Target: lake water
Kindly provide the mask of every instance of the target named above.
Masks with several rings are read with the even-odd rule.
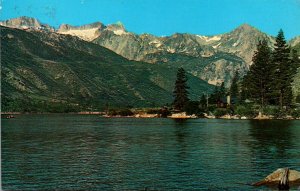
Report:
[[[249,185],[259,180],[280,167],[289,167],[300,171],[300,121],[266,121],[191,119],[184,121],[177,121],[169,119],[102,118],[98,116],[88,115],[53,114],[51,115],[19,115],[14,119],[2,119],[2,169],[2,190],[9,190],[149,190],[259,190]],[[269,190],[263,186],[262,190]]]

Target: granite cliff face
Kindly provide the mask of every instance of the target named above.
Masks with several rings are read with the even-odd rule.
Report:
[[[158,37],[148,34],[137,35],[133,33],[128,32],[120,34],[116,34],[110,31],[104,30],[93,42],[109,49],[131,60],[142,61],[150,63],[165,63],[176,66],[181,62],[180,66],[184,67],[186,70],[200,78],[205,80],[214,85],[224,82],[228,87],[235,71],[238,70],[242,76],[248,69],[252,62],[252,57],[259,40],[265,39],[269,41],[271,48],[274,41],[274,38],[260,31],[249,25],[244,24],[231,32],[224,34],[213,36],[206,36],[187,34],[183,34],[177,33],[171,36],[165,37]],[[193,62],[186,62],[186,60],[193,60]]]
[[[53,32],[55,31],[53,27],[49,26],[50,25],[40,23],[37,19],[29,17],[23,16],[22,17],[10,19],[11,20],[1,21],[0,20],[0,25],[12,28],[16,28],[26,30],[41,30]]]
[[[99,22],[96,22],[91,24],[80,26],[73,26],[66,24],[62,24],[57,31],[57,33],[62,34],[66,34],[79,37],[80,38],[87,41],[91,41],[98,37],[99,37],[100,33],[106,26],[103,24]]]
[[[274,42],[273,38],[246,24],[244,24],[229,33],[213,36],[206,36],[187,34],[181,34],[177,33],[171,36],[165,37],[158,37],[147,34],[137,35],[133,33],[128,33],[120,35],[112,33],[108,35],[103,30],[103,34],[93,41],[96,43],[106,47],[131,60],[143,60],[145,55],[160,52],[167,52],[175,54],[183,54],[195,57],[209,57],[219,52],[234,54],[244,59],[247,65],[251,65],[252,54],[256,47],[258,40],[266,39],[270,41],[270,45]],[[126,50],[122,49],[126,46]]]

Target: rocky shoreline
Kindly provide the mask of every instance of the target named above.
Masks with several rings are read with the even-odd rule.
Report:
[[[130,116],[123,116],[119,115],[113,116],[107,115],[103,115],[103,117],[110,118],[163,118],[182,119],[198,119],[202,118],[211,119],[219,119],[238,120],[300,120],[300,118],[293,118],[292,116],[288,115],[284,117],[278,118],[275,117],[271,115],[265,115],[260,113],[255,117],[249,117],[237,115],[225,115],[218,117],[204,113],[204,116],[199,117],[194,114],[192,115],[188,115],[184,112],[180,113],[173,113],[173,114],[166,117],[162,117],[158,114],[149,114],[145,113],[141,114],[141,113]]]
[[[217,119],[238,120],[300,120],[300,116],[299,118],[295,118],[290,115],[287,115],[283,117],[277,118],[271,115],[265,115],[261,113],[254,117],[249,117],[237,115],[231,115],[227,114],[219,117],[217,117],[211,114],[203,113],[203,116],[198,116],[194,114],[192,115],[188,115],[184,112],[178,113],[174,113],[165,117],[163,117],[159,114],[138,113],[131,115],[126,116],[122,115],[109,115],[104,112],[94,111],[95,112],[87,111],[80,111],[82,112],[69,113],[65,113],[68,114],[89,115],[99,115],[106,118],[161,118],[182,119],[198,119],[202,118],[209,119]],[[32,113],[12,112],[1,112],[2,117],[3,116],[10,115],[33,114],[52,114],[50,113]]]

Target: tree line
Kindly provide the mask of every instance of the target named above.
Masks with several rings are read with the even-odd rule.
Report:
[[[259,104],[261,108],[263,108],[268,105],[274,105],[279,106],[281,110],[285,108],[291,107],[293,102],[292,83],[295,75],[300,65],[299,59],[298,55],[296,51],[291,49],[286,42],[283,31],[281,29],[276,37],[276,41],[274,45],[274,50],[271,50],[266,40],[261,40],[257,45],[257,49],[252,59],[253,63],[250,67],[249,71],[244,77],[242,81],[241,91],[242,99],[250,99]]]
[[[186,77],[184,68],[179,68],[177,74],[177,78],[175,83],[173,107],[175,110],[186,111],[197,108],[207,109],[208,105],[217,103],[220,100],[228,95],[232,98],[235,98],[238,104],[242,104],[246,101],[252,102],[259,105],[261,109],[269,105],[278,106],[281,110],[290,108],[293,102],[292,83],[297,70],[300,66],[299,56],[296,51],[291,49],[287,43],[284,36],[284,33],[281,29],[276,37],[273,51],[270,47],[267,40],[263,39],[258,41],[257,48],[252,59],[253,62],[245,76],[241,78],[238,71],[236,71],[231,81],[231,85],[227,91],[224,84],[215,87],[215,91],[210,96],[203,94],[197,103],[189,100],[188,95],[187,77]]]

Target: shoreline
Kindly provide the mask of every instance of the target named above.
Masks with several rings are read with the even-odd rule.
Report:
[[[180,119],[213,119],[234,120],[300,120],[300,116],[299,118],[292,118],[294,117],[288,115],[282,118],[274,118],[274,116],[263,115],[259,115],[255,117],[250,117],[234,115],[226,115],[218,117],[212,115],[208,115],[205,113],[203,117],[199,117],[195,115],[181,115],[177,113],[175,113],[172,115],[165,117],[161,117],[157,114],[150,114],[144,113],[142,114],[140,113],[129,116],[123,116],[119,115],[111,116],[113,115],[108,115],[107,116],[105,112],[96,111],[98,112],[92,112],[83,111],[79,112],[60,113],[42,112],[0,112],[1,116],[14,115],[24,115],[35,114],[39,115],[48,114],[64,114],[85,115],[99,115],[100,117],[107,118],[139,118],[143,119],[146,118],[150,119],[155,118],[159,118]]]

